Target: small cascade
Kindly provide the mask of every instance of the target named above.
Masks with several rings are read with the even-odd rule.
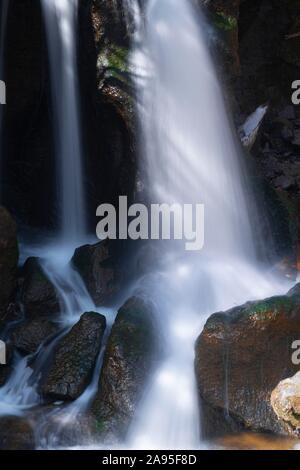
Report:
[[[205,245],[201,252],[186,252],[180,243],[169,242],[162,245],[159,263],[155,262],[151,274],[143,279],[137,288],[156,301],[157,309],[163,319],[160,324],[165,340],[167,357],[158,368],[146,392],[131,429],[127,446],[136,449],[193,449],[206,446],[201,440],[201,435],[194,369],[194,344],[207,317],[214,312],[228,309],[249,300],[285,292],[289,287],[281,280],[275,279],[256,262],[255,245],[242,166],[243,155],[230,123],[206,39],[207,24],[189,0],[149,0],[145,2],[144,22],[137,18],[137,31],[133,46],[131,61],[137,94],[138,110],[142,132],[140,144],[140,171],[143,176],[149,202],[185,205],[203,203],[205,207]],[[137,0],[130,1],[131,15],[136,15],[139,10]]]
[[[55,145],[59,190],[59,199],[61,203],[60,216],[62,237],[67,242],[80,240],[85,234],[85,212],[81,139],[78,87],[77,58],[76,49],[78,0],[42,0],[49,55],[51,78],[54,124]]]

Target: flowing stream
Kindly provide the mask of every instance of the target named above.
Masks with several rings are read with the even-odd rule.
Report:
[[[15,356],[14,361],[14,369],[6,385],[0,389],[0,415],[22,415],[40,403],[41,399],[38,392],[38,386],[44,367],[58,342],[79,319],[85,311],[98,311],[78,273],[69,264],[75,248],[90,241],[87,236],[85,222],[86,218],[85,211],[83,183],[84,177],[82,162],[78,92],[76,45],[77,17],[78,0],[41,0],[43,9],[48,48],[52,89],[55,148],[59,187],[60,213],[60,230],[53,240],[22,246],[22,258],[34,256],[39,258],[42,269],[57,291],[60,301],[60,314],[57,319],[58,333],[53,340],[41,345],[36,353],[25,357]],[[69,406],[59,407],[38,417],[36,424],[36,443],[38,448],[52,448],[60,445],[60,430],[63,436],[65,428],[76,427],[78,417],[87,407],[97,390],[98,381],[103,354],[103,349],[99,356],[92,381],[81,397]],[[102,308],[100,312],[106,314],[108,327],[106,332],[107,336],[115,316],[115,310]],[[82,437],[79,431],[78,438]]]
[[[196,204],[205,203],[205,247],[200,253],[189,253],[179,244],[163,245],[158,270],[154,264],[151,275],[143,280],[141,288],[154,298],[162,319],[161,327],[164,334],[168,353],[148,389],[136,419],[131,428],[129,443],[132,448],[175,449],[199,448],[201,435],[193,362],[194,358],[194,344],[208,316],[217,311],[224,310],[249,300],[285,292],[288,287],[268,273],[267,269],[259,266],[255,256],[255,240],[248,207],[242,164],[243,154],[232,130],[207,42],[207,23],[189,0],[148,0],[142,21],[138,1],[131,2],[131,16],[135,18],[137,30],[131,60],[136,86],[142,135],[141,142],[141,166],[149,201],[160,203]]]

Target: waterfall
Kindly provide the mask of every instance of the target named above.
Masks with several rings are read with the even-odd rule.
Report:
[[[51,78],[55,141],[55,147],[61,207],[61,226],[63,238],[68,241],[72,239],[78,240],[85,235],[85,213],[82,160],[78,89],[76,44],[77,32],[77,16],[78,4],[77,0],[42,0],[49,54]]]
[[[207,26],[204,18],[189,0],[147,0],[143,21],[137,17],[137,30],[131,57],[131,65],[137,93],[138,111],[142,133],[140,144],[140,168],[149,202],[189,204],[201,203],[205,204],[205,247],[199,254],[185,252],[180,245],[171,242],[162,246],[159,267],[157,261],[148,277],[142,279],[137,288],[155,299],[159,313],[161,330],[165,338],[167,357],[159,367],[147,389],[130,431],[128,447],[145,449],[190,449],[202,446],[194,371],[194,343],[207,317],[214,312],[227,309],[255,298],[262,298],[285,291],[286,286],[258,266],[255,256],[255,244],[242,171],[243,157],[230,124],[221,89],[207,43]],[[138,3],[134,0],[130,4],[131,16],[137,15]]]

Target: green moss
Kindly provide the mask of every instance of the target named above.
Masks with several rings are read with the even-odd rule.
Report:
[[[251,306],[249,313],[250,317],[257,316],[259,320],[267,319],[271,316],[275,316],[283,310],[288,311],[293,308],[294,303],[292,299],[286,296],[282,296],[280,297],[273,297],[257,303]]]
[[[215,15],[214,21],[214,25],[219,29],[223,31],[232,31],[236,29],[237,27],[237,22],[236,18],[233,17],[222,12],[217,12]]]
[[[101,53],[98,58],[98,67],[105,70],[106,77],[112,77],[117,78],[124,81],[125,79],[124,74],[129,74],[128,57],[128,49],[124,47],[120,47],[115,45],[111,45],[105,48]]]

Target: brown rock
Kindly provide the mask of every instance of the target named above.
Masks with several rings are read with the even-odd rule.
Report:
[[[209,318],[196,344],[196,359],[195,363],[199,394],[203,407],[204,429],[208,435],[215,435],[244,428],[262,432],[263,431],[286,434],[286,430],[278,420],[270,402],[271,392],[280,381],[296,373],[300,368],[292,363],[292,345],[294,341],[300,338],[300,286],[299,284],[285,296],[274,297],[262,301],[246,303],[242,306],[233,308],[227,312],[216,313]]]
[[[91,379],[95,364],[101,348],[104,333],[106,325],[106,320],[104,316],[94,312],[90,312],[82,315],[79,321],[66,335],[58,344],[55,350],[53,359],[49,369],[43,377],[42,392],[44,396],[50,399],[69,400],[73,400],[79,397],[83,392]]]
[[[135,412],[145,386],[154,366],[157,356],[157,333],[154,320],[152,307],[139,298],[133,297],[127,301],[119,311],[112,329],[106,350],[99,385],[99,390],[92,407],[92,413],[96,421],[96,428],[101,437],[110,442],[114,442],[124,437]]]

